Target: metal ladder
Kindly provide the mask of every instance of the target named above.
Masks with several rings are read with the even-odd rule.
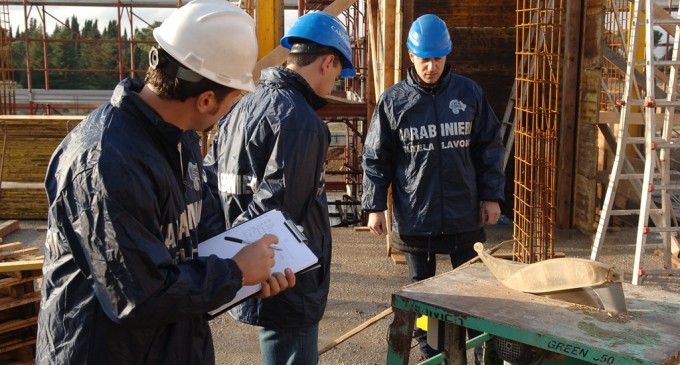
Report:
[[[602,209],[591,252],[591,259],[597,261],[611,215],[639,215],[632,280],[632,284],[639,285],[645,275],[670,273],[678,271],[672,269],[671,248],[674,240],[677,245],[677,237],[680,227],[671,225],[671,218],[674,217],[671,196],[673,191],[680,191],[680,184],[672,184],[670,170],[670,149],[680,148],[680,143],[673,143],[672,137],[675,108],[680,107],[680,101],[675,91],[680,63],[678,59],[678,52],[680,36],[680,19],[671,17],[655,20],[653,0],[634,0],[631,15],[632,22],[629,40],[625,83],[622,101],[616,152]],[[675,27],[673,52],[671,60],[658,61],[654,59],[654,26]],[[614,209],[614,199],[620,179],[626,179],[640,189],[640,209]],[[660,232],[662,239],[663,269],[653,270],[643,268],[643,259],[648,233]],[[632,170],[630,161],[626,161],[626,154],[630,147],[644,146],[644,153],[639,154],[644,158],[644,170],[637,173]],[[634,137],[630,135],[629,128],[632,123],[631,109],[638,107],[641,111],[644,128],[644,137]],[[656,81],[654,72],[658,66],[669,67],[670,75],[665,92],[655,92]],[[636,62],[638,32],[644,29],[645,62]],[[646,95],[642,96],[634,76],[636,68],[644,67]],[[661,191],[660,207],[651,199],[654,191]],[[657,134],[657,107],[665,112],[658,115],[659,119],[663,118],[663,123]],[[654,227],[649,226],[650,217],[654,223]]]

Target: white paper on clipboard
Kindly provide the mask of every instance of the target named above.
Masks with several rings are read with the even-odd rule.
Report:
[[[292,221],[287,219],[280,210],[275,209],[267,212],[200,243],[198,247],[198,256],[205,256],[215,255],[222,258],[232,258],[244,245],[229,241],[224,237],[231,237],[241,239],[247,242],[252,242],[261,238],[265,234],[272,234],[278,237],[279,242],[273,246],[282,249],[275,251],[275,265],[271,272],[284,272],[284,268],[290,268],[293,272],[298,273],[314,266],[319,260],[307,245],[307,239]],[[212,317],[222,312],[250,296],[258,293],[261,289],[261,284],[242,287],[232,300],[219,308],[208,313]]]

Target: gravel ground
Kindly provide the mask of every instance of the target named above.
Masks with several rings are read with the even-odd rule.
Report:
[[[330,297],[325,315],[320,324],[319,348],[323,349],[340,337],[381,313],[390,307],[391,293],[395,292],[408,283],[406,265],[396,264],[387,255],[385,237],[376,237],[367,232],[359,232],[351,228],[333,228],[334,248]],[[394,317],[390,314],[320,355],[320,365],[354,365],[385,364],[387,348],[386,339],[388,327]],[[227,313],[211,321],[218,364],[239,365],[248,365],[260,363],[256,328],[236,322]],[[630,281],[635,247],[635,232],[632,228],[609,232],[601,252],[601,261],[611,264],[625,271],[625,281]],[[555,249],[569,257],[589,258],[591,238],[574,230],[556,231]],[[4,242],[21,242],[42,247],[45,231],[45,221],[21,221],[21,230],[5,237]],[[496,225],[488,229],[488,242],[484,245],[487,249],[512,238],[513,225]],[[676,292],[680,291],[680,280],[678,276],[670,277],[650,276],[644,280],[643,285]],[[646,257],[648,267],[661,267],[660,260],[650,248]],[[450,270],[450,264],[447,257],[441,256],[438,260],[438,274]],[[415,347],[411,353],[411,364],[415,364],[418,352]],[[648,244],[659,242],[649,238]]]

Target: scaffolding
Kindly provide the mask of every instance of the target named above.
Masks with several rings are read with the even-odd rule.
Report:
[[[329,204],[332,208],[331,217],[336,219],[335,226],[347,226],[361,223],[364,219],[360,210],[363,172],[361,165],[361,156],[368,124],[365,89],[365,84],[367,67],[365,1],[357,1],[341,13],[337,18],[344,23],[352,43],[352,54],[356,72],[355,77],[341,80],[342,86],[335,94],[336,98],[349,100],[320,109],[318,113],[331,130],[332,139],[327,158],[326,181],[326,188],[329,192]],[[298,15],[303,15],[311,11],[321,11],[334,1],[324,0],[307,0],[299,2]]]
[[[14,75],[19,73],[26,74],[20,88],[27,90],[28,100],[14,100],[15,112],[6,114],[26,114],[30,115],[45,114],[85,114],[99,105],[95,104],[82,105],[75,100],[63,100],[51,97],[52,84],[57,74],[66,78],[83,77],[90,75],[111,75],[112,80],[119,80],[128,77],[139,77],[144,74],[146,65],[146,50],[154,44],[153,40],[135,39],[135,26],[140,25],[145,28],[152,25],[137,14],[137,8],[176,8],[181,2],[170,0],[163,1],[151,0],[136,2],[122,0],[116,1],[101,1],[91,0],[75,3],[71,6],[80,8],[93,7],[109,8],[116,13],[117,37],[113,39],[89,39],[78,30],[71,27],[68,20],[61,19],[54,15],[51,6],[65,5],[59,2],[32,2],[13,0],[1,0],[3,10],[12,7],[15,12],[22,10],[24,34],[20,39],[10,39],[10,43],[17,42],[23,44],[24,55],[15,47],[14,52],[6,55],[8,60],[18,57],[24,60],[23,67],[17,64],[4,66],[2,72]],[[97,58],[107,60],[116,65],[111,68],[94,68],[65,67],[58,69],[52,66],[50,50],[53,46],[88,47]],[[58,37],[48,37],[48,22],[57,24],[65,33]],[[42,90],[46,99],[40,100],[32,97],[33,90]],[[35,20],[40,34],[30,34],[30,25]],[[8,26],[10,37],[12,28],[8,21]]]
[[[21,39],[11,39],[12,31],[2,32],[2,62],[0,74],[3,78],[0,114],[18,115],[84,115],[107,101],[110,96],[110,90],[62,90],[51,87],[53,75],[58,72],[67,73],[73,78],[95,73],[112,73],[119,79],[144,76],[145,65],[138,60],[146,58],[146,54],[139,55],[153,45],[154,40],[135,39],[135,27],[138,23],[144,29],[153,25],[138,15],[140,9],[157,8],[175,8],[187,2],[179,0],[129,0],[107,1],[88,0],[69,4],[75,8],[92,6],[115,8],[118,27],[118,37],[114,40],[99,40],[87,39],[73,30],[68,39],[56,39],[47,36],[48,19],[67,29],[68,21],[56,17],[50,6],[67,4],[47,1],[0,0],[2,15],[0,28],[10,30],[8,14],[10,6],[23,11],[24,29],[28,29],[29,19],[37,18],[42,29],[42,36],[25,34]],[[353,50],[353,60],[357,73],[355,77],[341,80],[329,98],[330,104],[318,111],[319,115],[328,125],[333,136],[327,163],[327,189],[329,193],[329,204],[335,208],[341,225],[359,224],[362,219],[360,212],[361,181],[363,173],[361,167],[361,153],[368,121],[365,84],[367,69],[365,1],[355,1],[344,9],[338,17],[345,26],[351,38]],[[115,59],[116,69],[55,69],[50,67],[48,45],[61,43],[76,43],[100,48],[102,58]],[[298,14],[321,10],[332,4],[338,6],[337,1],[301,1],[284,0],[284,10],[297,9]],[[17,49],[12,53],[11,46],[13,42],[25,42],[27,50],[36,49],[46,57],[35,62],[36,55],[27,52],[18,56],[26,60],[26,68],[19,68],[10,63],[17,54]],[[11,78],[17,72],[24,72],[27,76],[27,84],[14,92],[14,82],[4,83],[6,77]],[[232,1],[253,16],[254,8],[252,0]],[[35,82],[31,75],[37,75],[44,79],[44,88]],[[103,49],[102,44],[115,45],[113,53]],[[127,29],[129,39],[124,38]]]
[[[560,104],[562,17],[563,8],[561,0],[519,0],[517,4],[516,95],[515,155],[514,224],[514,234],[513,260],[526,263],[536,262],[554,257],[554,241],[558,128]]]
[[[0,7],[0,114],[16,114],[15,90],[14,73],[9,71],[12,67],[13,61],[12,56],[12,48],[11,27],[9,19],[9,10],[7,4],[2,4]]]

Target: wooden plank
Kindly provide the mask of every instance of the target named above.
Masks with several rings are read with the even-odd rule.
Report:
[[[13,250],[19,249],[23,244],[20,242],[12,242],[14,243],[9,243],[0,245],[0,251],[4,251]]]
[[[0,289],[32,281],[40,279],[42,276],[41,270],[28,270],[26,271],[22,271],[22,273],[29,273],[29,275],[23,275],[20,277],[6,277],[0,279]]]
[[[31,346],[36,343],[36,338],[24,338],[22,339],[16,339],[5,341],[0,342],[0,353],[5,353],[22,348]]]
[[[324,353],[350,338],[380,320],[392,313],[392,308],[390,307],[373,317],[367,321],[356,327],[350,331],[336,339],[319,350],[319,355]]]
[[[390,257],[395,264],[406,264],[406,261],[405,256],[402,252],[397,250],[393,248],[391,248],[390,253]]]
[[[56,121],[65,122],[73,120],[82,120],[86,116],[75,116],[53,115],[0,115],[0,121],[12,122],[39,121],[37,122],[50,121]]]
[[[257,62],[254,68],[253,75],[254,82],[257,84],[260,76],[261,70],[268,67],[280,65],[286,61],[289,50],[279,45],[272,51]],[[342,12],[346,10],[358,0],[336,0],[323,9],[323,10],[337,17]]]
[[[35,189],[44,190],[44,183],[38,182],[26,182],[6,181],[2,181],[2,189]]]
[[[21,257],[21,256],[32,255],[39,253],[39,251],[37,247],[31,247],[29,248],[21,249],[8,252],[0,252],[0,262]]]
[[[34,270],[42,268],[43,261],[42,257],[37,259],[11,262],[0,262],[0,272],[10,272],[26,270]]]
[[[0,334],[8,333],[15,330],[32,326],[37,324],[37,316],[26,319],[14,319],[0,324]]]
[[[5,237],[14,232],[20,229],[20,222],[17,220],[9,220],[0,224],[0,237]],[[0,250],[3,250],[2,246],[1,248],[0,246]]]
[[[4,310],[12,308],[31,303],[36,303],[40,302],[41,297],[39,291],[35,291],[35,292],[27,294],[20,298],[4,297],[0,297],[0,310]]]

